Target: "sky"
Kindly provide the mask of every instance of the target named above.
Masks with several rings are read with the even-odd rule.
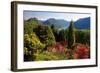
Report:
[[[40,20],[46,20],[50,18],[61,19],[63,19],[67,21],[71,21],[71,20],[75,21],[81,18],[91,17],[89,16],[92,14],[87,13],[83,13],[69,12],[54,12],[40,11],[26,11],[26,9],[23,13],[24,20],[26,20],[30,18],[34,18],[34,17],[39,19]]]

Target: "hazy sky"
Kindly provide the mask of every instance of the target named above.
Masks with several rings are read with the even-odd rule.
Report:
[[[46,20],[50,18],[61,19],[63,19],[69,21],[74,20],[75,21],[79,19],[80,18],[90,17],[91,14],[87,13],[82,13],[68,12],[64,13],[66,12],[52,12],[38,11],[24,11],[23,16],[24,16],[24,20],[28,20],[27,19],[36,17],[37,18],[40,20]]]

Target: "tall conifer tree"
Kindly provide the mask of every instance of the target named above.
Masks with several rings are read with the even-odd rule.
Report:
[[[70,48],[74,45],[75,41],[75,37],[74,28],[74,22],[72,21],[71,20],[70,25],[68,31],[68,48]]]

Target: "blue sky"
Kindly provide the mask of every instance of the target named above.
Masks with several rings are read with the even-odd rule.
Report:
[[[27,19],[36,17],[37,18],[40,20],[46,20],[50,18],[61,19],[68,20],[66,21],[71,21],[71,20],[75,21],[81,18],[90,17],[91,14],[87,13],[82,13],[68,12],[54,12],[40,11],[24,11],[23,15],[24,19],[24,20],[28,20]]]

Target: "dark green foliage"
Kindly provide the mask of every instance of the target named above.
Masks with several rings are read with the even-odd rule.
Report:
[[[53,23],[51,26],[52,31],[53,30],[55,30],[55,27]]]
[[[52,24],[51,27],[53,33],[55,37],[56,42],[59,42],[60,41],[59,36],[59,30],[55,28],[54,24]]]
[[[51,26],[51,27],[55,37],[57,43],[58,42],[62,42],[60,41],[66,42],[66,38],[67,34],[66,30],[62,29],[63,30],[59,30],[54,27],[54,25]]]
[[[74,28],[74,22],[72,21],[71,20],[68,32],[68,48],[70,48],[74,45],[75,41],[75,37]]]
[[[32,56],[31,50],[27,49],[29,48],[24,47],[24,61],[34,61],[32,60],[36,58],[32,58],[36,56]]]
[[[59,31],[59,37],[60,41],[62,41],[66,42],[66,33],[64,29],[63,29]]]
[[[33,30],[39,38],[42,43],[46,44],[46,46],[48,46],[54,44],[55,44],[55,38],[53,33],[50,27],[48,26],[39,25],[39,26],[34,29]]]
[[[75,41],[76,43],[80,43],[88,45],[90,45],[90,30],[86,29],[79,30],[75,29],[74,28],[75,37]],[[68,38],[68,30],[65,31],[66,35],[66,38]]]
[[[76,42],[79,43],[90,45],[90,30],[76,30],[75,32],[76,38]]]

